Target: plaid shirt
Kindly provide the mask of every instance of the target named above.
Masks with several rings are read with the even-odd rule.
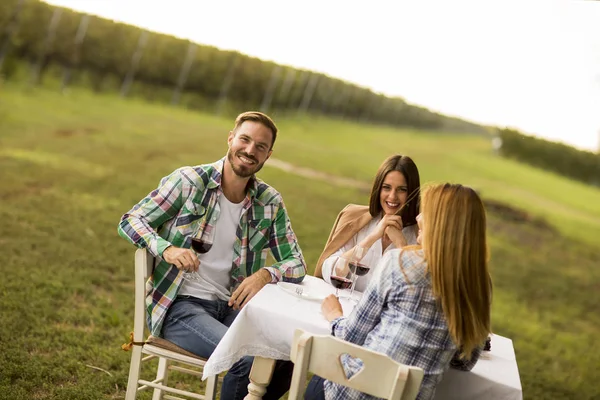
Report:
[[[377,268],[379,272],[371,280],[362,298],[349,318],[341,317],[332,321],[332,332],[335,336],[378,352],[386,354],[399,363],[419,367],[424,370],[424,376],[417,399],[421,400],[432,399],[437,385],[457,353],[457,347],[452,341],[442,309],[433,295],[430,280],[421,250],[406,250],[394,249],[386,253]],[[326,400],[339,399],[359,400],[376,399],[374,397],[329,381],[324,382]],[[342,363],[349,377],[361,369],[362,364],[346,356]],[[460,369],[470,370],[475,364],[482,349],[476,349],[470,360],[461,362]]]
[[[213,229],[219,217],[218,197],[222,195],[221,181],[224,158],[214,163],[192,167],[182,167],[160,181],[159,186],[122,217],[118,229],[119,234],[140,248],[145,248],[160,260],[148,282],[146,302],[149,325],[152,335],[159,335],[166,312],[174,300],[183,281],[183,272],[162,260],[163,251],[170,245],[190,249],[191,238]],[[232,254],[231,282],[234,289],[246,277],[264,267],[269,249],[277,263],[267,269],[271,273],[273,282],[281,280],[298,283],[302,281],[306,273],[306,266],[281,196],[276,190],[254,176],[249,183],[246,197],[243,202],[243,206]]]

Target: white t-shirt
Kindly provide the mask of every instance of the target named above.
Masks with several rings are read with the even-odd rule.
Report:
[[[236,232],[242,212],[242,202],[236,204],[229,201],[224,194],[221,194],[214,212],[218,212],[218,219],[214,228],[214,238],[212,247],[207,253],[201,254],[197,253],[200,263],[198,273],[201,278],[198,282],[184,279],[178,294],[191,296],[208,300],[229,300],[230,296],[231,279],[230,275],[233,261],[233,249],[236,238]]]
[[[326,282],[331,283],[331,276],[335,265],[341,255],[351,249],[368,236],[371,232],[375,230],[382,217],[375,217],[368,224],[359,231],[343,246],[324,261],[322,268],[322,272],[323,278]],[[356,291],[363,292],[374,275],[380,261],[385,253],[396,248],[392,242],[383,252],[381,237],[369,248],[362,259],[361,263],[371,267],[369,271],[366,275],[357,277],[355,288]],[[416,225],[403,228],[403,233],[408,245],[416,244]]]

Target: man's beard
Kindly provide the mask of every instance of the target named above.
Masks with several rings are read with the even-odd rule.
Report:
[[[235,160],[236,156],[242,156],[251,160],[257,161],[255,157],[250,156],[244,152],[238,151],[235,157],[229,149],[228,149],[227,158],[231,166],[234,173],[239,177],[244,178],[248,178],[261,170],[265,162],[256,164],[252,167],[243,165],[236,165]]]

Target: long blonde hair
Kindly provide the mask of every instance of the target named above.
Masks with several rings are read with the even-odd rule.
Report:
[[[447,183],[428,187],[423,193],[421,206],[423,221],[423,231],[422,244],[425,258],[431,278],[433,294],[439,300],[446,318],[450,334],[457,345],[461,347],[463,356],[469,356],[474,348],[482,344],[491,331],[490,324],[492,289],[491,279],[488,268],[488,259],[486,237],[486,216],[483,202],[473,189],[457,184]]]

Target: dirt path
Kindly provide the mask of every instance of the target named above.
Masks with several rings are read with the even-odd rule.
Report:
[[[266,165],[307,178],[320,180],[335,184],[339,186],[355,188],[361,190],[370,191],[371,185],[365,182],[348,178],[345,178],[329,174],[307,168],[295,166],[291,164],[278,159],[271,158],[267,161]]]
[[[361,181],[329,174],[308,168],[296,166],[279,159],[271,158],[267,161],[266,165],[294,174],[311,179],[316,179],[344,187],[354,188],[368,192],[371,190],[371,184]],[[554,202],[550,200],[518,188],[511,189],[516,192],[521,196],[525,196],[550,209],[564,209],[564,205]],[[574,210],[570,210],[571,215],[583,220],[592,221],[600,226],[600,219],[594,215],[585,212]],[[513,208],[509,206],[507,208]]]

